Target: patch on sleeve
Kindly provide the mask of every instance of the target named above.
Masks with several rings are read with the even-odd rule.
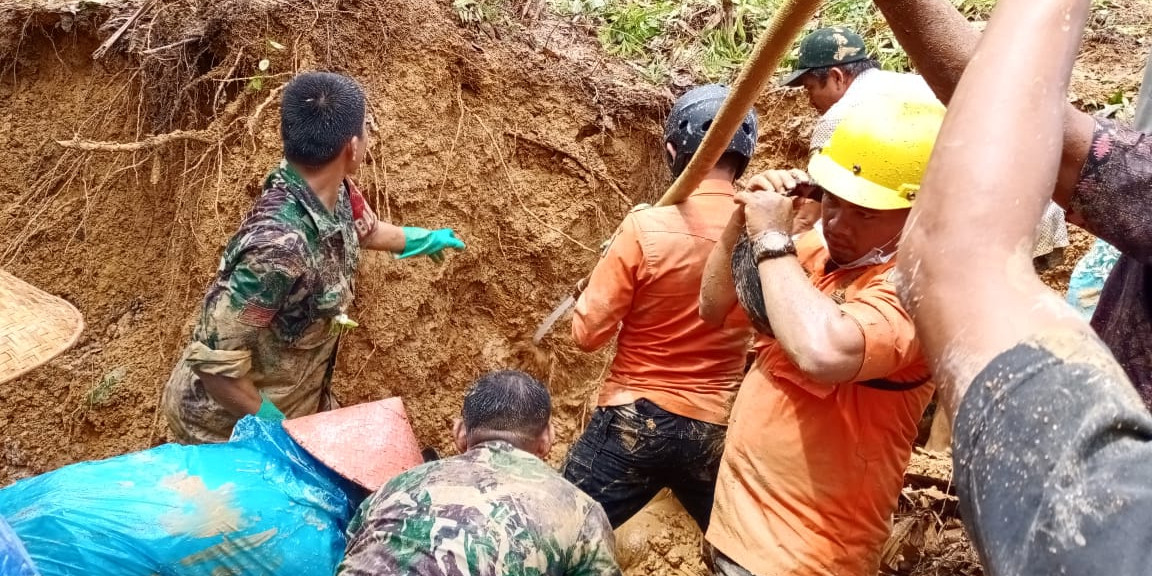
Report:
[[[350,202],[352,207],[353,219],[358,238],[362,241],[368,237],[375,229],[378,223],[378,218],[366,201],[362,194],[350,179],[346,179],[345,184],[349,192]]]
[[[278,310],[261,306],[253,303],[250,301],[245,303],[238,317],[239,322],[246,325],[263,328],[270,325]]]

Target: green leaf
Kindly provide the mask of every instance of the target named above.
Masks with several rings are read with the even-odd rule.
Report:
[[[287,48],[282,44],[280,44],[280,43],[273,40],[268,40],[268,44],[274,49],[281,51],[285,50]]]

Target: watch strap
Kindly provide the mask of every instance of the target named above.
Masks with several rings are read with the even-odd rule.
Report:
[[[790,235],[782,232],[772,231],[758,233],[752,240],[753,254],[757,263],[785,256],[798,254],[796,248]]]

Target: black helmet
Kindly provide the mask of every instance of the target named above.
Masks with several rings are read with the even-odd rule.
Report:
[[[695,88],[686,93],[677,100],[669,115],[665,129],[665,143],[672,143],[676,152],[674,160],[671,153],[664,152],[674,178],[679,176],[700,146],[705,134],[729,93],[729,88],[723,85],[712,84]],[[725,152],[733,152],[743,157],[743,162],[738,166],[736,177],[740,178],[754,152],[757,135],[757,121],[754,110],[750,110],[728,146]]]

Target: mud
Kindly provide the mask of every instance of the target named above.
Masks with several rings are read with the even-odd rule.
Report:
[[[670,491],[665,490],[658,494],[647,507],[616,530],[618,560],[625,576],[643,576],[653,574],[670,574],[696,576],[707,576],[708,572],[701,557],[702,534],[695,523]]]
[[[0,245],[0,266],[78,305],[89,326],[78,345],[54,362],[0,389],[0,485],[80,460],[97,459],[153,446],[166,440],[156,409],[161,388],[190,332],[203,291],[213,274],[220,251],[257,194],[264,175],[279,160],[276,90],[294,71],[323,68],[360,78],[368,93],[375,130],[360,182],[379,215],[396,223],[457,229],[469,248],[441,265],[365,254],[352,316],[361,325],[342,341],[333,389],[343,405],[402,395],[421,443],[452,454],[448,430],[468,381],[485,370],[529,363],[555,394],[558,440],[550,459],[557,464],[585,421],[611,351],[581,354],[568,342],[566,319],[536,348],[525,345],[536,325],[595,262],[595,249],[632,205],[653,200],[670,184],[660,147],[661,124],[673,97],[668,88],[647,86],[629,67],[607,60],[587,33],[552,21],[535,27],[462,27],[448,3],[401,0],[321,0],[302,5],[283,0],[204,3],[163,0],[101,58],[92,56],[139,3],[104,1],[0,3]],[[620,539],[637,550],[631,574],[702,574],[698,532],[673,499],[664,499],[634,521],[642,527]],[[769,90],[758,102],[762,129],[754,168],[802,166],[813,113],[798,95]],[[75,140],[135,145],[64,146],[57,142]],[[1089,63],[1093,70],[1113,70],[1112,59]],[[1116,50],[1103,52],[1128,61],[1136,56]],[[1090,97],[1106,98],[1111,82]]]

